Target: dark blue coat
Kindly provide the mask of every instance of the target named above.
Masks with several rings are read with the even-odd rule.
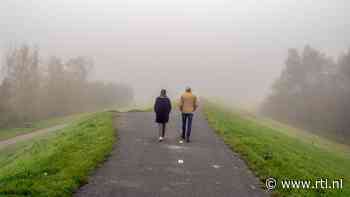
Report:
[[[159,123],[167,123],[169,120],[169,114],[171,110],[171,102],[169,98],[167,97],[157,97],[156,102],[155,100],[154,110],[156,114],[156,122]]]

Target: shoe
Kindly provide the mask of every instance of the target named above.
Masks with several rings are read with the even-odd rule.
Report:
[[[159,137],[159,141],[160,143],[163,139],[163,137]]]
[[[188,138],[186,138],[186,142],[189,143],[190,141],[190,139]]]

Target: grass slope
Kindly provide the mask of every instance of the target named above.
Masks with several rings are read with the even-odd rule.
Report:
[[[297,131],[287,127],[259,119],[251,115],[243,114],[212,103],[206,103],[204,109],[209,123],[232,149],[240,154],[246,161],[248,165],[256,174],[265,185],[266,178],[273,177],[277,180],[293,179],[294,180],[316,180],[322,178],[327,178],[330,180],[344,178],[343,183],[343,189],[283,189],[279,183],[273,195],[279,196],[342,196],[346,197],[350,196],[350,151],[349,147],[332,142],[303,132]]]
[[[31,127],[29,128],[24,128],[20,127],[16,128],[0,128],[0,141],[3,140],[9,139],[16,136],[26,134],[37,130],[40,129],[48,128],[53,126],[68,123],[72,123],[70,122],[76,121],[87,116],[89,114],[82,113],[84,114],[77,114],[61,117],[48,119],[35,122],[33,122]]]
[[[72,192],[87,181],[88,173],[94,169],[105,157],[112,149],[112,145],[116,139],[115,132],[112,123],[112,113],[104,112],[92,116],[78,122],[64,129],[49,137],[40,139],[18,147],[11,150],[11,154],[5,154],[0,151],[0,163],[1,167],[0,172],[0,196],[32,196],[39,197],[43,196],[56,197],[60,197],[71,196]]]

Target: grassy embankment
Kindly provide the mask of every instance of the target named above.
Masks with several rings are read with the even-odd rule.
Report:
[[[314,185],[315,180],[328,178],[328,185],[330,185],[331,181],[343,178],[343,189],[282,189],[281,184],[277,184],[277,188],[272,195],[279,196],[342,196],[346,197],[350,196],[350,147],[313,135],[301,130],[295,129],[271,120],[267,120],[259,118],[251,114],[229,109],[213,103],[206,103],[204,109],[209,123],[224,140],[234,151],[238,152],[260,179],[264,185],[267,177],[273,177],[277,180],[312,180],[311,184]]]
[[[81,114],[77,114],[61,117],[48,119],[35,122],[33,122],[29,128],[22,127],[12,128],[0,128],[0,141],[12,138],[17,136],[20,135],[26,134],[37,130],[51,127],[56,125],[65,124],[71,123],[87,116],[89,114],[87,113],[83,113]]]
[[[32,196],[39,197],[43,196],[56,197],[60,197],[71,196],[72,192],[81,185],[87,182],[87,175],[101,162],[102,162],[112,149],[112,145],[116,139],[112,121],[112,113],[106,112],[102,112],[88,117],[73,124],[61,130],[44,137],[0,150],[0,196]]]

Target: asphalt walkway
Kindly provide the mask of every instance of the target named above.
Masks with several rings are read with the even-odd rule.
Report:
[[[241,197],[268,196],[268,194],[262,189],[258,180],[247,168],[244,162],[224,144],[222,140],[210,129],[206,120],[201,114],[196,114],[194,118],[191,143],[180,143],[180,129],[181,124],[179,114],[172,114],[165,141],[159,143],[157,139],[158,132],[157,126],[154,122],[154,114],[147,112],[133,112],[131,113],[120,113],[114,122],[118,128],[119,140],[107,161],[98,168],[91,176],[88,184],[82,187],[74,196],[81,197],[158,197],[162,196],[171,197],[229,197],[234,196]]]

